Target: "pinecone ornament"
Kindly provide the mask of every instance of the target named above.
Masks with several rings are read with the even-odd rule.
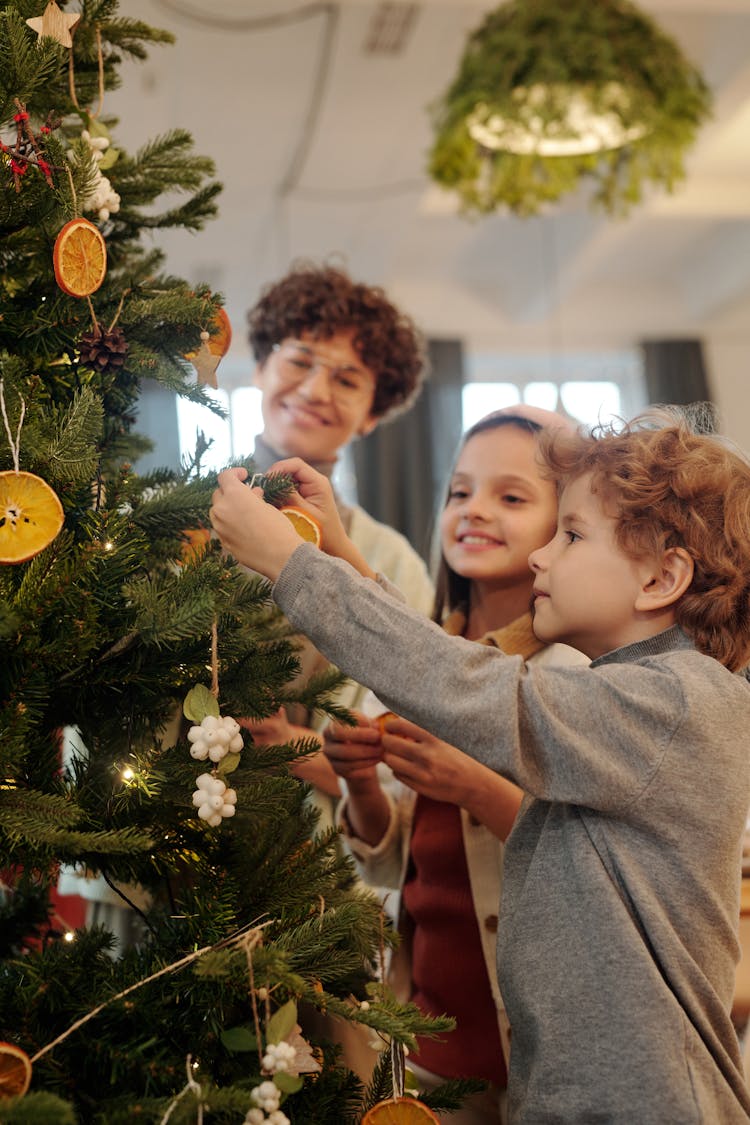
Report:
[[[101,373],[107,373],[121,369],[124,365],[128,352],[128,345],[122,330],[119,326],[107,331],[99,325],[81,336],[79,350],[80,362],[95,369]]]

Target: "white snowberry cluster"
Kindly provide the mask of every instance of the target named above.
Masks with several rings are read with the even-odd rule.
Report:
[[[214,827],[219,825],[223,818],[234,816],[237,796],[235,789],[228,789],[225,782],[221,779],[209,773],[203,773],[196,780],[197,789],[193,792],[193,804],[198,810],[198,816]]]
[[[119,212],[121,200],[119,195],[113,188],[108,178],[102,174],[101,170],[97,167],[94,179],[92,192],[87,197],[85,210],[96,210],[100,220],[105,221],[109,218],[111,213]],[[105,150],[109,147],[110,141],[106,136],[92,136],[87,130],[83,130],[81,136],[87,143],[94,159],[97,163],[102,160]]]
[[[190,753],[193,758],[204,761],[207,757],[214,762],[220,762],[229,751],[236,753],[242,750],[244,745],[239,723],[230,716],[205,715],[200,725],[194,725],[189,729],[187,737],[191,744]]]
[[[263,1070],[268,1073],[287,1072],[296,1056],[296,1049],[286,1041],[267,1045],[265,1054],[262,1059]]]
[[[251,1099],[257,1108],[251,1108],[246,1115],[244,1125],[290,1125],[289,1119],[279,1108],[281,1092],[272,1081],[265,1081],[251,1091]]]

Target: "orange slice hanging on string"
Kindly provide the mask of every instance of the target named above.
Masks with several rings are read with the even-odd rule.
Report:
[[[184,529],[181,533],[184,541],[181,551],[181,557],[183,562],[190,560],[196,560],[202,557],[205,553],[211,534],[208,528],[195,528],[193,529]]]
[[[232,337],[232,330],[230,321],[225,309],[220,308],[211,323],[211,327],[214,331],[209,333],[205,343],[210,353],[215,356],[223,357],[230,348]],[[194,351],[185,354],[185,358],[192,361],[198,353]]]
[[[9,470],[0,473],[0,564],[13,564],[28,561],[52,542],[61,530],[64,520],[63,508],[57,495],[43,479],[28,472]]]
[[[106,274],[107,257],[105,241],[98,228],[87,219],[77,218],[65,224],[57,235],[53,255],[53,262],[56,281],[60,288],[70,296],[81,297],[90,295],[100,287]]]
[[[0,1042],[0,1099],[23,1096],[27,1091],[30,1084],[32,1069],[31,1061],[25,1051],[15,1045],[5,1042]]]
[[[279,509],[290,521],[297,532],[305,541],[313,543],[319,547],[322,539],[320,523],[307,512],[300,508],[289,504]]]
[[[439,1120],[429,1108],[413,1097],[405,1096],[380,1102],[371,1108],[362,1119],[361,1125],[439,1125]]]

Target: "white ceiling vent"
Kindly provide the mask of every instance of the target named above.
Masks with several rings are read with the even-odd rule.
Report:
[[[417,3],[383,2],[376,5],[363,45],[364,54],[396,55],[403,52],[416,20],[419,7]]]

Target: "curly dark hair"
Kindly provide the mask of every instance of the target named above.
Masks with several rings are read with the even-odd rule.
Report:
[[[426,372],[426,355],[423,337],[410,318],[396,308],[387,298],[382,289],[355,282],[341,269],[300,261],[284,277],[264,289],[259,300],[248,312],[249,342],[256,361],[263,365],[275,345],[287,338],[308,334],[315,338],[325,340],[342,330],[353,329],[352,345],[362,361],[377,377],[372,413],[380,418],[402,411],[416,399]]]
[[[593,432],[570,435],[559,431],[540,435],[541,454],[552,475],[562,484],[590,473],[592,487],[617,521],[615,537],[620,549],[637,560],[673,547],[683,547],[694,561],[693,581],[675,606],[677,624],[692,637],[698,649],[736,672],[750,664],[750,462],[718,434],[696,432],[689,419],[677,408],[662,407],[648,411],[620,429],[610,426],[597,427]]]

